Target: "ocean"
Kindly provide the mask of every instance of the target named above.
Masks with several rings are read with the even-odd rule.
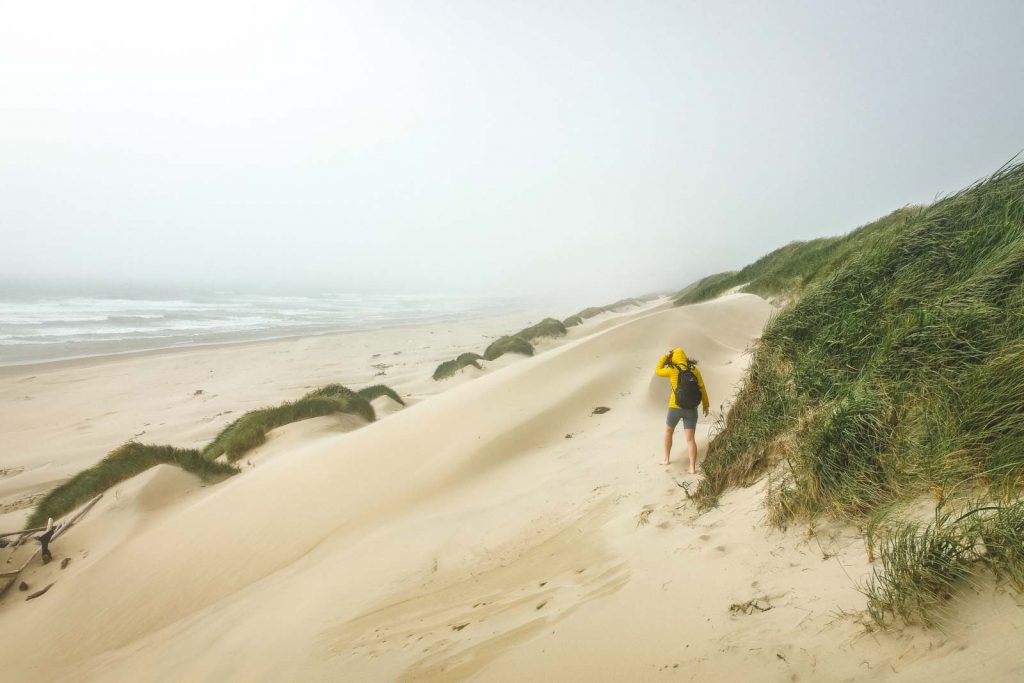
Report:
[[[122,296],[23,296],[0,294],[0,366],[224,342],[247,341],[287,336],[374,329],[495,315],[523,309],[523,302],[507,298],[480,298],[439,295],[392,295],[330,294],[315,296],[261,296],[230,293],[168,298],[133,298]]]

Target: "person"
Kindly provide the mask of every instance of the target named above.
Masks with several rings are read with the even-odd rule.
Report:
[[[655,371],[657,375],[669,378],[671,386],[669,398],[669,407],[664,438],[664,465],[670,464],[670,456],[673,440],[674,431],[678,423],[682,419],[689,460],[689,474],[696,474],[697,447],[695,440],[695,430],[698,418],[697,406],[688,408],[680,407],[676,400],[676,391],[681,373],[689,369],[696,378],[700,393],[700,399],[703,409],[703,415],[707,418],[709,403],[708,395],[699,370],[696,366],[696,360],[690,362],[681,348],[676,348],[660,357]]]

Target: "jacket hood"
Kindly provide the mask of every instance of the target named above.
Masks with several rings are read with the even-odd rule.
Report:
[[[681,348],[675,348],[672,352],[671,360],[672,364],[679,366],[686,365],[688,362],[687,358],[685,354]]]

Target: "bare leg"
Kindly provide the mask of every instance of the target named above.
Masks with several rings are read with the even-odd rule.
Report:
[[[696,474],[697,446],[695,440],[695,430],[691,429],[684,429],[684,434],[688,450],[689,462],[689,468],[688,472],[691,474]]]
[[[664,455],[663,464],[666,465],[670,464],[670,455],[673,442],[673,435],[674,429],[666,426],[664,438]]]

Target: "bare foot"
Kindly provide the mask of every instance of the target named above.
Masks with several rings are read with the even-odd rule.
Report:
[[[663,460],[662,465],[666,466],[670,464],[670,461],[666,459],[667,460]]]
[[[691,468],[691,469],[688,470],[689,475],[690,474],[696,474],[696,470]]]

